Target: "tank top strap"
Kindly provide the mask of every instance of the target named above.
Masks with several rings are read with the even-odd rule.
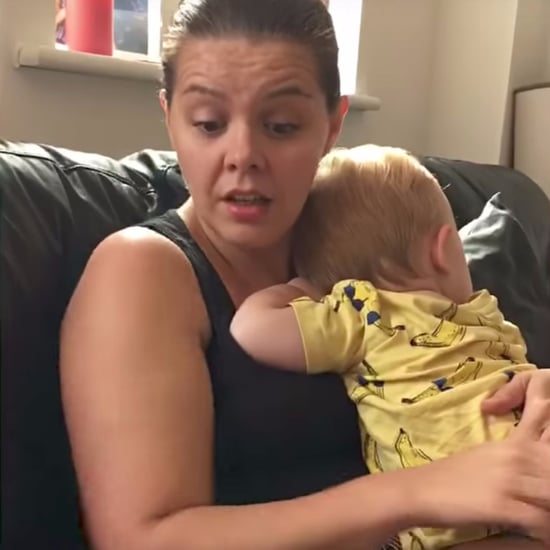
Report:
[[[232,316],[235,311],[234,305],[226,288],[217,272],[192,236],[184,221],[180,217],[176,210],[172,209],[159,216],[139,224],[162,235],[177,245],[188,258],[196,275],[207,310],[212,330],[219,334],[227,332]]]

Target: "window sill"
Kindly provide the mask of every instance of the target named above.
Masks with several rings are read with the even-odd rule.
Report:
[[[69,51],[62,48],[43,46],[19,45],[16,50],[14,63],[17,68],[22,67],[66,72],[89,75],[148,81],[160,81],[161,72],[159,61],[148,61],[143,58],[123,58],[98,55]]]
[[[161,72],[160,63],[155,60],[149,60],[145,57],[129,54],[122,54],[111,57],[70,51],[60,48],[44,46],[35,46],[22,44],[17,47],[15,54],[14,65],[18,68],[30,68],[125,79],[160,82]],[[354,94],[349,96],[350,104],[350,109],[361,111],[378,110],[381,105],[381,99],[363,94]]]

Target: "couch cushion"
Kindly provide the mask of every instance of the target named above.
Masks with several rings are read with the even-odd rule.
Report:
[[[459,228],[476,218],[480,215],[486,204],[496,193],[500,193],[499,201],[521,224],[523,231],[550,280],[550,200],[536,183],[521,172],[500,165],[480,164],[467,161],[446,159],[434,157],[425,157],[420,160],[435,175],[450,201]]]
[[[541,256],[534,240],[529,237],[522,224],[502,202],[502,193],[497,193],[487,203],[480,216],[461,228],[460,233],[475,289],[485,288],[498,297],[500,307],[506,319],[519,326],[526,341],[529,360],[543,367],[550,367],[550,279],[547,275],[544,263],[548,259]]]

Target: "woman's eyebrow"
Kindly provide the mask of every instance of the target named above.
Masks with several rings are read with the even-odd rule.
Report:
[[[311,99],[313,96],[297,85],[285,85],[270,91],[266,93],[264,97],[268,99],[278,98],[288,96],[301,97],[307,99]],[[181,95],[193,94],[193,93],[210,96],[219,99],[227,99],[227,95],[223,91],[199,84],[189,84],[181,93]]]
[[[225,99],[226,95],[222,91],[198,84],[191,84],[185,88],[181,93],[183,95],[194,93],[196,93],[204,95],[208,95],[220,99]]]
[[[303,97],[309,99],[313,97],[311,94],[305,91],[297,85],[287,85],[268,92],[265,97],[270,99],[285,96],[296,96]]]

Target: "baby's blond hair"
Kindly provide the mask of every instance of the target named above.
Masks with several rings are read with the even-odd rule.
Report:
[[[415,272],[415,253],[419,241],[446,223],[453,223],[450,207],[435,178],[415,157],[401,148],[364,145],[350,149],[334,149],[322,159],[309,197],[296,227],[294,257],[298,274],[307,278],[322,291],[327,292],[337,281],[350,278],[367,279],[376,282],[381,278],[388,281]]]

